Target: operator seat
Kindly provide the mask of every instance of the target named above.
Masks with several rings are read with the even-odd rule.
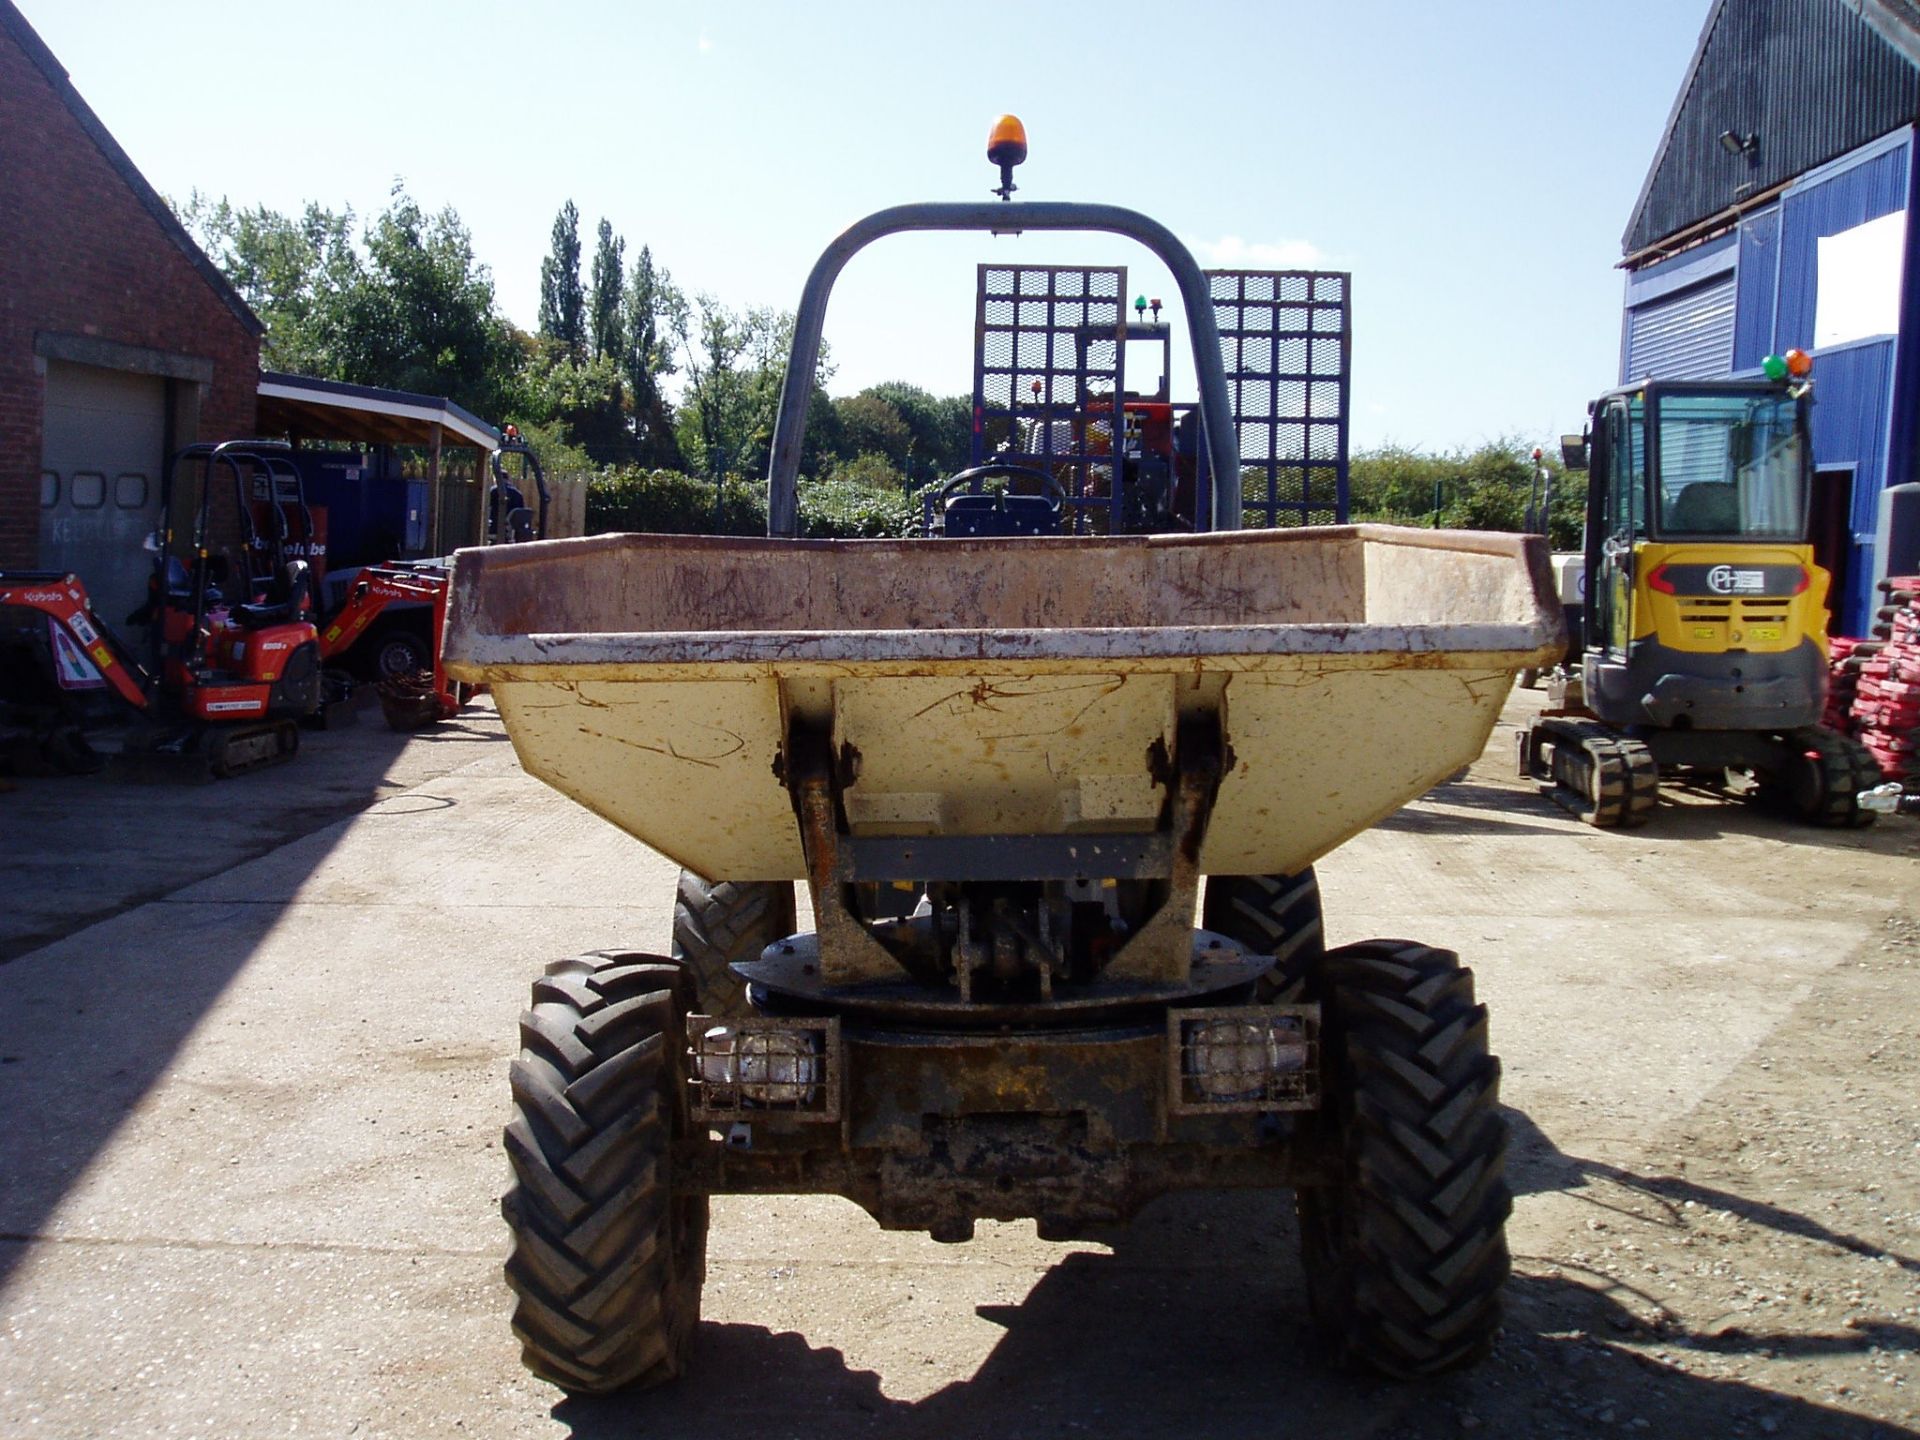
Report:
[[[1061,506],[1046,496],[986,493],[977,495],[957,495],[948,500],[944,509],[944,534],[950,538],[972,538],[1051,535],[1060,533]]]
[[[287,562],[274,577],[264,599],[260,603],[236,605],[231,612],[237,623],[244,628],[254,630],[291,622],[306,614],[311,592],[311,572],[306,560],[295,559]]]
[[[1682,487],[1676,496],[1670,510],[1667,528],[1675,531],[1706,535],[1738,533],[1741,529],[1737,491],[1733,484],[1726,482],[1694,482]]]

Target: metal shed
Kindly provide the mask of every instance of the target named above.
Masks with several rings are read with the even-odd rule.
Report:
[[[426,506],[424,552],[436,554],[483,540],[484,508],[479,498],[490,453],[500,445],[500,431],[448,399],[263,370],[258,391],[258,421],[262,436],[287,438],[297,445],[312,441],[343,441],[369,445],[419,447],[426,452]],[[452,477],[445,473],[443,454],[449,448],[474,451],[471,473]]]
[[[1920,8],[1906,0],[1715,0],[1622,241],[1627,273],[1620,378],[1753,375],[1767,354],[1798,346],[1816,357],[1814,540],[1821,561],[1835,572],[1835,629],[1862,634],[1872,622],[1877,579],[1920,556],[1888,557],[1882,533],[1882,498],[1888,488],[1920,477],[1920,238],[1907,218],[1917,179],[1916,119],[1920,119]]]

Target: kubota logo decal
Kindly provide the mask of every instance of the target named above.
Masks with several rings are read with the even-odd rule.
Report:
[[[29,591],[23,593],[24,602],[37,604],[52,603],[59,603],[65,601],[68,597],[61,592]]]

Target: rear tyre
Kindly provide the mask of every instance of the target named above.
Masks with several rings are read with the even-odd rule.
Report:
[[[512,1323],[530,1372],[568,1391],[593,1394],[658,1385],[684,1372],[704,1280],[708,1207],[705,1195],[675,1195],[676,1143],[689,1133],[682,1074],[683,1018],[692,995],[683,968],[659,957],[623,952],[602,952],[555,963],[533,987],[532,1006],[521,1019],[522,1051],[509,1072],[515,1110],[503,1140],[515,1181],[501,1204],[513,1241],[504,1273],[516,1299]]]
[[[733,963],[757,961],[765,947],[792,934],[795,927],[795,892],[791,882],[708,882],[691,871],[682,870],[678,884],[672,933],[672,956],[687,968],[695,988],[697,1009],[703,1013],[717,1016],[750,1014],[745,984],[730,968]]]
[[[1881,772],[1871,752],[1856,739],[1822,727],[1809,727],[1787,733],[1782,739],[1790,757],[1777,772],[1761,775],[1754,795],[1760,804],[1813,825],[1829,828],[1862,827],[1874,823],[1875,812],[1861,810],[1856,802],[1858,793],[1882,782]]]
[[[1275,966],[1258,981],[1257,996],[1262,1003],[1299,1003],[1313,998],[1312,983],[1325,951],[1321,901],[1314,870],[1309,866],[1294,875],[1207,876],[1201,925],[1258,953],[1275,956]]]
[[[1311,1310],[1328,1346],[1340,1360],[1400,1378],[1425,1377],[1472,1363],[1486,1354],[1499,1327],[1502,1289],[1511,1267],[1503,1228],[1512,1204],[1504,1176],[1507,1129],[1497,1109],[1499,1062],[1487,1052],[1487,1010],[1474,1002],[1472,977],[1452,953],[1402,941],[1373,941],[1328,952],[1321,972],[1323,1101],[1317,1136],[1325,1178],[1298,1191],[1303,1257]]]

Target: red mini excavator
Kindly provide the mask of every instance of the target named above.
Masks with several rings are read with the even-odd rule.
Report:
[[[320,652],[308,566],[286,555],[286,526],[264,536],[255,524],[247,486],[260,478],[272,493],[275,476],[292,469],[274,442],[238,441],[189,446],[173,458],[162,482],[161,527],[149,540],[155,563],[147,603],[129,619],[148,628],[144,655],[95,612],[81,577],[54,571],[0,572],[0,645],[8,656],[0,671],[0,723],[69,770],[94,769],[102,762],[89,737],[98,738],[98,719],[118,721],[123,755],[200,759],[218,777],[289,758],[298,750],[298,721],[319,711],[322,699]],[[230,481],[243,552],[237,557],[215,554],[212,537],[212,499],[222,481]],[[198,481],[186,561],[175,555],[175,516],[187,480]]]
[[[343,656],[390,606],[431,606],[432,665],[412,673],[382,674],[379,681],[382,706],[392,729],[410,730],[455,716],[464,704],[469,690],[450,681],[440,663],[440,640],[443,633],[450,571],[447,560],[390,563],[363,567],[355,578],[344,605],[325,624],[319,635],[320,656],[327,662]]]

